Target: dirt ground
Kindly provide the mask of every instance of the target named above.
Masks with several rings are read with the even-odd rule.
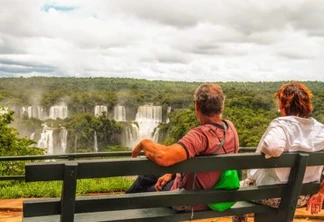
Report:
[[[22,220],[22,203],[23,199],[7,199],[5,200],[0,200],[0,222],[21,222]],[[303,208],[301,208],[296,210],[296,212],[294,222],[317,222],[322,221],[324,222],[324,210],[317,215],[312,215]],[[212,218],[201,220],[194,220],[192,221],[201,222],[232,222],[231,217],[224,217],[220,218]],[[252,222],[254,221],[252,216],[250,216],[248,222]]]

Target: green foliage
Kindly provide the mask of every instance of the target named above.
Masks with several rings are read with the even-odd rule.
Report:
[[[58,197],[61,195],[62,181],[42,182],[37,182],[27,183],[23,182],[17,183],[13,183],[6,181],[2,181],[0,184],[0,199],[20,198],[41,197]],[[103,193],[120,192],[126,190],[133,183],[134,179],[130,177],[116,177],[112,178],[85,179],[77,181],[77,195],[82,195],[90,193]]]
[[[72,152],[80,152],[81,150],[88,151],[94,151],[94,146],[95,134],[97,138],[97,142],[98,150],[101,151],[105,148],[111,145],[117,145],[119,142],[119,135],[121,134],[122,128],[117,122],[111,119],[105,114],[99,117],[96,117],[90,113],[82,113],[73,116],[66,120],[66,128],[68,131],[68,149]]]
[[[101,151],[108,152],[123,151],[129,151],[131,150],[127,147],[125,147],[120,145],[116,145],[114,146],[110,146],[107,148]]]
[[[40,129],[43,122],[40,120],[36,118],[28,118],[28,114],[27,116],[23,116],[23,118],[22,119],[16,118],[15,121],[10,125],[16,129],[22,129],[24,130],[20,130],[19,133],[20,137],[28,137],[37,130]]]
[[[2,114],[0,114],[0,156],[19,156],[32,155],[43,154],[43,151],[39,149],[31,147],[34,142],[26,138],[20,138],[15,128],[8,126],[13,120],[13,111],[1,108]],[[23,174],[24,168],[24,162],[20,161],[14,161],[16,162],[8,161],[0,161],[0,175],[18,175]]]
[[[256,147],[258,144],[261,137],[272,119],[276,118],[279,114],[274,111],[269,111],[259,108],[255,110],[250,108],[243,108],[226,106],[223,117],[232,121],[237,129],[239,136],[240,147]]]
[[[162,128],[161,132],[166,132],[166,138],[164,142],[166,144],[172,144],[176,142],[181,138],[191,129],[199,125],[199,123],[195,115],[194,108],[192,104],[188,109],[183,109],[179,110],[172,115],[170,115],[170,122],[166,126]]]

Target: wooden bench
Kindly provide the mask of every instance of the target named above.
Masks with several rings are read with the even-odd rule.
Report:
[[[214,202],[238,201],[232,208],[222,212],[207,210],[194,213],[194,219],[210,218],[242,214],[249,214],[254,213],[254,221],[272,221],[293,221],[298,195],[316,193],[319,188],[319,183],[315,182],[307,184],[302,184],[306,166],[324,165],[324,152],[310,154],[304,153],[284,153],[281,157],[266,159],[261,154],[251,153],[196,157],[169,167],[161,167],[144,157],[134,158],[125,158],[101,160],[86,160],[59,162],[31,163],[25,165],[26,182],[63,180],[61,198],[27,200],[23,201],[23,221],[86,221],[178,221],[191,219],[191,212],[177,212],[168,206],[191,205]],[[160,175],[164,173],[189,172],[200,172],[216,170],[235,169],[240,170],[245,169],[268,168],[274,167],[291,167],[291,172],[288,184],[254,187],[243,187],[237,190],[209,190],[189,191],[157,192],[130,194],[119,194],[99,196],[76,196],[77,179],[153,174]],[[282,197],[282,202],[278,210],[270,207],[249,202],[249,200],[254,200],[275,197]]]

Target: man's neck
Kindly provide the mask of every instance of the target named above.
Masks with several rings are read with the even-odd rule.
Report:
[[[216,115],[212,117],[210,117],[202,116],[200,119],[200,124],[202,125],[207,123],[211,123],[211,122],[220,124],[222,125],[223,123],[221,117],[221,115]]]

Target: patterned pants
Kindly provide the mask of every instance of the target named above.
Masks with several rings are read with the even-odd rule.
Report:
[[[281,202],[281,198],[272,198],[270,199],[258,200],[252,201],[252,202],[265,205],[274,208],[279,208]],[[310,195],[300,195],[297,202],[297,207],[302,207],[306,206],[307,202],[310,197]],[[247,222],[248,220],[248,216],[246,215],[236,215],[232,217],[232,222]],[[242,181],[241,182],[241,187],[251,186],[255,186],[255,181],[251,179],[248,178]]]

